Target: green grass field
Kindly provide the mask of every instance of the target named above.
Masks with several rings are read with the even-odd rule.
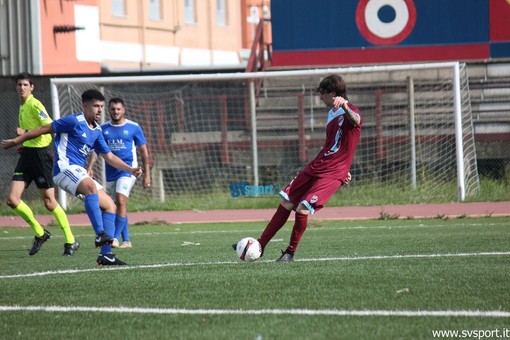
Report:
[[[273,263],[288,241],[291,225],[287,224],[267,247],[264,257],[253,263],[240,263],[230,245],[245,236],[258,237],[264,223],[180,225],[150,225],[130,226],[134,248],[116,250],[117,257],[129,263],[127,267],[99,268],[95,262],[97,251],[93,246],[93,233],[91,227],[77,227],[73,229],[82,246],[73,257],[62,257],[64,239],[58,227],[50,227],[53,236],[34,257],[27,254],[33,237],[29,228],[0,229],[0,337],[7,339],[57,339],[66,338],[89,339],[288,339],[433,339],[435,331],[457,331],[474,337],[502,334],[510,328],[510,218],[487,217],[482,219],[460,218],[456,219],[347,221],[313,222],[305,234],[293,263]]]

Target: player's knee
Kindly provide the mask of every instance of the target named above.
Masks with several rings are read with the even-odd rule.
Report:
[[[9,206],[9,207],[14,209],[15,208],[19,205],[20,201],[20,200],[12,196],[8,196],[5,202],[7,203],[5,204]]]
[[[289,210],[289,211],[293,209],[294,207],[293,203],[284,199],[282,199],[280,203],[285,209]]]
[[[310,210],[304,205],[300,203],[296,209],[295,210],[297,213],[306,215],[310,214]]]
[[[9,207],[13,209],[17,207],[20,203],[21,201],[21,197],[17,192],[16,190],[11,190],[13,191],[9,191],[6,199],[6,203]]]
[[[116,210],[117,214],[121,215],[126,211],[127,207],[127,202],[122,203],[117,201],[115,202]]]
[[[105,190],[100,190],[98,193],[99,197],[99,201],[100,207],[103,212],[107,212],[114,213],[116,212],[116,205],[112,198],[103,191]]]
[[[127,204],[127,197],[119,195],[116,198],[115,204],[119,207],[125,207]]]
[[[98,192],[95,184],[94,181],[90,180],[84,180],[79,184],[78,189],[78,193],[82,194],[86,196],[87,195],[94,194],[98,194]]]
[[[45,197],[43,200],[45,208],[50,211],[53,211],[56,207],[57,204],[56,200],[49,197]]]

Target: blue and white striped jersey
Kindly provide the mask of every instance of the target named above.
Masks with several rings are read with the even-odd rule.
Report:
[[[54,143],[56,155],[53,172],[53,177],[70,165],[78,165],[85,168],[88,154],[93,149],[98,153],[107,153],[111,152],[103,137],[101,127],[96,123],[94,128],[90,128],[82,112],[67,116],[52,122],[52,128],[55,133]]]
[[[136,148],[147,143],[140,125],[132,120],[127,119],[122,125],[114,125],[109,121],[101,126],[104,138],[110,150],[127,164],[134,168],[139,167]],[[107,164],[105,165],[106,179],[108,181],[114,181],[121,177],[131,177],[132,174],[118,169]]]

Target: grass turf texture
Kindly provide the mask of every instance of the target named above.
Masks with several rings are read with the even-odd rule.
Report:
[[[0,229],[0,306],[54,306],[79,308],[74,311],[0,310],[0,334],[6,338],[64,338],[96,338],[99,333],[114,339],[136,338],[229,339],[277,339],[374,338],[383,339],[416,338],[431,339],[433,330],[502,330],[509,327],[509,317],[413,316],[376,316],[372,311],[510,311],[508,295],[510,268],[510,254],[496,254],[510,252],[510,218],[397,220],[314,222],[306,232],[293,263],[273,263],[287,243],[292,224],[288,223],[267,247],[264,257],[254,263],[241,263],[237,259],[230,245],[245,236],[258,236],[264,225],[259,223],[183,225],[153,225],[131,226],[133,249],[116,249],[117,256],[131,265],[113,270],[96,267],[92,228],[78,227],[72,228],[83,246],[73,257],[62,257],[64,239],[58,227],[51,227],[52,237],[35,256],[27,255],[33,236],[28,228]],[[367,311],[369,316],[268,314],[263,310]],[[87,310],[82,307],[118,307],[114,311]],[[253,315],[240,313],[248,310],[261,312]],[[229,314],[215,314],[210,311],[223,311]]]

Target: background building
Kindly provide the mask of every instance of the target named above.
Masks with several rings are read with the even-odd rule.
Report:
[[[259,17],[269,18],[269,0],[81,0],[73,1],[51,0],[32,0],[28,1],[2,0],[0,4],[0,75],[11,76],[25,70],[36,75],[96,74],[103,72],[144,72],[196,68],[242,68],[246,65]]]

